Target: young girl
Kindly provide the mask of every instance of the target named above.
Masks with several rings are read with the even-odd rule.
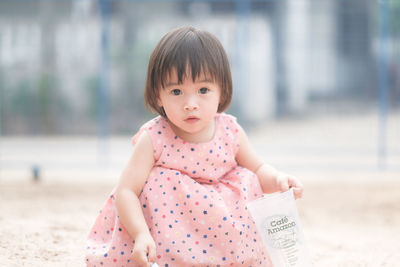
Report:
[[[152,53],[148,68],[145,100],[148,106],[161,115],[142,126],[138,133],[133,137],[134,150],[123,172],[118,185],[101,211],[89,235],[87,251],[87,266],[149,266],[154,262],[161,266],[272,266],[262,244],[262,240],[246,207],[247,202],[255,199],[266,193],[285,191],[293,186],[296,199],[302,196],[303,187],[297,179],[287,175],[262,162],[252,149],[245,133],[234,117],[223,113],[230,104],[232,93],[232,83],[228,60],[224,50],[217,38],[210,33],[189,27],[172,30],[162,38]]]

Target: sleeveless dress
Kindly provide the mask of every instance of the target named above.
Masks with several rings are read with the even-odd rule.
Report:
[[[184,141],[174,134],[166,119],[159,116],[143,125],[140,130],[133,138],[133,145],[143,131],[147,131],[151,138],[154,150],[155,165],[148,178],[139,198],[144,216],[156,245],[157,264],[161,267],[202,266],[272,266],[254,222],[245,206],[248,202],[261,196],[262,192],[256,174],[236,164],[235,157],[239,147],[238,141],[238,124],[233,116],[222,113],[215,116],[216,128],[213,140],[205,143],[192,143]],[[86,266],[114,266],[123,267],[137,266],[131,257],[134,242],[120,221],[116,209],[112,193],[101,210],[89,235],[86,256]]]

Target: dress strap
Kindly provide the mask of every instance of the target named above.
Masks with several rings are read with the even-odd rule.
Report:
[[[239,149],[239,127],[240,127],[237,121],[236,117],[233,116],[228,114],[222,113],[219,115],[219,119],[222,123],[223,131],[224,133],[222,134],[225,142],[231,146],[233,155],[236,155]]]
[[[131,141],[132,145],[135,145],[143,132],[146,131],[149,135],[152,141],[153,148],[154,152],[154,157],[156,161],[158,160],[160,156],[163,149],[163,145],[165,144],[166,132],[166,121],[163,117],[159,116],[144,124],[134,136],[132,137]]]

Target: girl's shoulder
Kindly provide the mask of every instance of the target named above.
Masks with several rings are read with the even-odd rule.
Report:
[[[219,124],[224,126],[225,130],[232,131],[235,133],[238,133],[239,129],[239,125],[235,116],[229,114],[223,113],[219,113],[216,118]]]
[[[230,144],[232,151],[235,156],[238,151],[239,145],[239,127],[240,127],[235,116],[229,114],[223,113],[221,113],[216,116],[218,122],[219,128],[221,131],[220,137],[226,144]]]
[[[163,146],[165,146],[168,141],[168,138],[171,138],[171,133],[168,128],[168,124],[167,120],[163,117],[157,116],[142,125],[137,133],[133,136],[131,141],[132,145],[135,145],[139,139],[140,136],[145,132],[148,134],[151,140],[153,148],[154,157],[157,162],[163,150]]]
[[[221,113],[217,113],[217,118],[227,120],[236,120],[236,117],[230,114],[224,113],[225,112]]]
[[[160,116],[158,116],[148,121],[141,126],[139,130],[132,138],[132,144],[135,145],[137,141],[141,134],[145,131],[149,134],[152,139],[156,136],[160,136],[164,133],[167,126],[167,123],[166,119]]]

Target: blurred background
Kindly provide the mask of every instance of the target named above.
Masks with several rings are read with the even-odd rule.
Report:
[[[301,169],[335,169],[400,170],[400,132],[399,128],[400,92],[400,1],[394,0],[293,0],[289,1],[265,0],[152,1],[126,0],[51,0],[21,1],[0,0],[0,177],[25,176],[36,172],[86,170],[121,169],[131,150],[129,140],[140,125],[154,116],[144,108],[143,94],[148,58],[158,40],[171,29],[184,25],[190,25],[213,32],[224,45],[230,60],[234,81],[234,95],[233,102],[228,112],[238,117],[239,121],[253,138],[256,148],[268,161],[293,171]]]
[[[143,95],[148,59],[155,45],[162,36],[175,27],[190,25],[212,32],[221,40],[230,60],[234,83],[233,103],[227,112],[236,116],[247,132],[257,152],[267,162],[281,170],[298,176],[305,185],[305,197],[297,202],[314,266],[334,267],[399,266],[400,256],[397,250],[400,233],[400,110],[400,0],[141,0],[0,0],[0,211],[0,261],[5,266],[83,266],[86,237],[99,209],[116,183],[132,149],[130,140],[142,124],[154,116],[144,106]]]

